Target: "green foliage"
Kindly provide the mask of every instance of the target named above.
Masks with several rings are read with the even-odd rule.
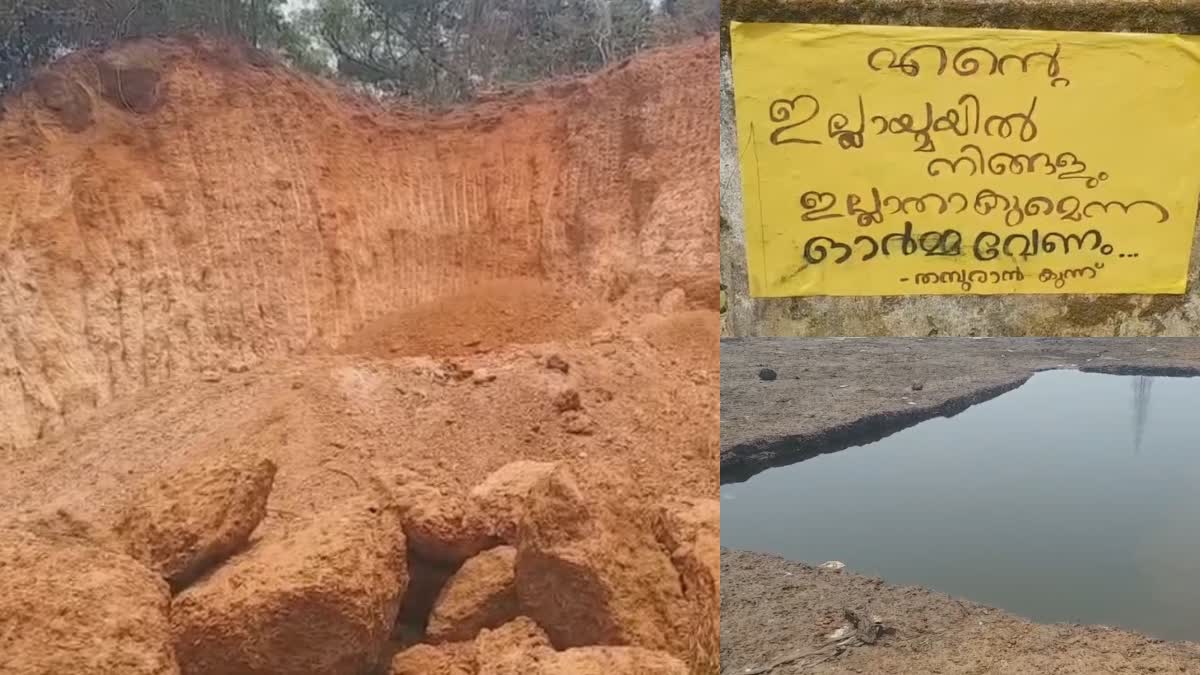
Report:
[[[181,32],[200,32],[241,38],[256,46],[275,46],[288,27],[282,12],[283,0],[120,0],[129,7],[128,18],[119,26],[118,37],[167,34]]]
[[[600,68],[654,43],[658,22],[672,20],[668,14],[657,15],[646,0],[320,0],[310,17],[317,34],[334,55],[339,73],[389,93],[408,94],[427,101],[451,101],[470,97],[474,92],[504,83],[522,82]],[[716,6],[716,0],[695,0]]]
[[[507,83],[523,82],[591,70],[619,60],[649,46],[716,29],[719,21],[719,0],[664,0],[655,8],[646,0],[313,0],[312,7],[288,17],[284,11],[285,0],[0,0],[0,92],[14,84],[34,67],[70,51],[128,37],[193,32],[232,37],[281,54],[298,68],[338,77],[384,95],[400,95],[435,103],[464,100],[478,92]]]
[[[73,30],[89,18],[85,8],[81,9],[71,0],[13,0],[12,4],[0,5],[0,51],[0,92],[12,85],[31,67],[50,59],[74,46],[74,42],[68,37]]]
[[[28,73],[31,68],[78,48],[104,45],[122,38],[190,32],[233,37],[257,46],[279,50],[296,57],[306,56],[305,48],[312,42],[298,34],[294,25],[285,18],[283,10],[284,0],[0,0],[0,87],[0,91],[12,86]]]
[[[719,26],[721,18],[719,0],[663,0],[662,7],[663,20],[659,24],[659,30],[667,40],[713,32]]]

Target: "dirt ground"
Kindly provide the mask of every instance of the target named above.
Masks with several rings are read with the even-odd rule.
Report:
[[[604,320],[582,335],[551,341],[546,334],[531,342],[485,345],[493,330],[476,324],[442,340],[440,349],[427,334],[419,357],[402,354],[414,348],[400,337],[374,351],[306,355],[273,361],[240,373],[215,373],[134,396],[101,410],[87,422],[30,448],[9,451],[6,471],[0,474],[0,511],[52,507],[99,512],[118,502],[141,481],[217,455],[233,452],[263,454],[279,465],[269,513],[259,532],[330,506],[363,489],[369,475],[399,464],[438,488],[464,491],[504,464],[517,459],[567,462],[588,478],[587,491],[619,490],[647,499],[662,493],[715,496],[718,404],[715,312],[691,311],[670,315]],[[578,397],[578,410],[560,411],[556,400],[565,393]],[[546,366],[552,356],[563,362],[568,372]],[[707,344],[686,345],[696,334],[708,335]],[[437,303],[445,313],[455,314],[452,299]],[[511,305],[515,323],[525,321],[519,305]],[[431,310],[421,306],[410,313],[419,316]],[[625,477],[632,470],[640,477],[635,483]]]
[[[402,339],[377,351],[309,355],[277,360],[241,373],[212,373],[197,379],[160,387],[105,408],[84,424],[32,447],[8,452],[7,470],[0,474],[0,511],[49,506],[98,512],[123,501],[126,491],[148,478],[227,452],[264,454],[280,465],[269,514],[259,532],[336,503],[361,490],[369,475],[398,462],[436,488],[466,490],[506,463],[518,459],[568,462],[589,478],[586,490],[633,492],[648,499],[659,493],[715,496],[718,411],[715,312],[695,311],[670,315],[606,320],[579,337],[485,346],[491,331],[478,325],[415,357],[402,354],[410,348]],[[560,412],[555,400],[568,391],[578,397],[578,411]],[[708,345],[687,348],[676,335],[692,335],[708,333]],[[570,370],[564,373],[545,364],[555,356]],[[440,302],[442,309],[453,314],[452,302]],[[640,476],[636,483],[626,479],[629,470]]]
[[[915,587],[894,587],[881,580],[843,571],[835,572],[765,554],[721,549],[721,667],[726,675],[855,674],[872,675],[1140,675],[1148,673],[1200,673],[1200,644],[1164,642],[1127,631],[1097,626],[1036,624],[995,609]],[[874,644],[849,644],[839,653],[827,637],[846,623],[846,609],[864,617],[879,616],[887,630]]]
[[[1095,626],[1036,624],[1001,611],[916,587],[901,587],[846,571],[836,572],[766,554],[721,549],[721,672],[748,675],[761,673],[968,674],[1017,674],[1200,673],[1200,644],[1164,642],[1127,631]],[[722,482],[739,481],[772,466],[868,442],[933,417],[958,412],[971,404],[1018,386],[1039,369],[1067,367],[1117,372],[1130,367],[1151,373],[1197,374],[1200,363],[1199,339],[764,339],[723,339],[721,345]],[[848,623],[847,610],[857,617],[878,616],[887,631],[867,639],[829,640],[827,636]],[[759,379],[762,367],[777,371],[773,382]]]
[[[443,113],[384,106],[288,69],[263,54],[196,39],[142,40],[65,58],[0,105],[0,317],[0,673],[344,675],[606,672],[715,673],[717,669],[719,407],[716,214],[716,90],[702,85],[716,70],[716,37],[647,52],[598,74],[531,87]]]

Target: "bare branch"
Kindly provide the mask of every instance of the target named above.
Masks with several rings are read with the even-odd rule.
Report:
[[[354,55],[351,50],[344,46],[340,39],[324,26],[320,31],[322,37],[329,45],[339,59],[343,59],[363,69],[374,72],[386,79],[395,80],[403,79],[400,73],[378,63],[364,60]]]

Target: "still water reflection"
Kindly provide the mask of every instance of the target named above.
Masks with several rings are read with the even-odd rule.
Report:
[[[1168,639],[1200,639],[1200,378],[1136,377],[1053,371],[1037,374],[1023,386],[948,419],[933,419],[873,443],[760,473],[745,483],[722,486],[722,544],[812,562],[839,559],[854,571],[880,576],[894,584],[916,584],[997,607],[1042,622],[1072,621],[1120,626]]]

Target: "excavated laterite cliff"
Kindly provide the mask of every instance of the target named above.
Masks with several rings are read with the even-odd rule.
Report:
[[[0,499],[0,672],[7,674],[503,675],[714,675],[719,671],[718,335],[717,284],[717,38],[713,36],[643,54],[594,76],[547,84],[442,114],[383,107],[277,65],[264,55],[196,39],[141,41],[65,58],[1,103],[0,124]]]
[[[270,356],[336,347],[371,319],[491,280],[518,277],[546,280],[610,303],[641,306],[678,287],[692,306],[715,306],[717,182],[717,42],[715,35],[642,55],[592,77],[562,81],[438,115],[408,109],[382,107],[275,64],[264,54],[197,39],[145,40],[64,58],[0,105],[0,448],[22,447],[128,393],[207,370],[242,370]]]

